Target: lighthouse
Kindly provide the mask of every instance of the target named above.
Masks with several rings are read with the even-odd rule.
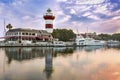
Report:
[[[55,18],[55,16],[53,14],[51,9],[49,8],[43,17],[45,21],[45,28],[48,33],[52,33],[53,31],[53,21]]]

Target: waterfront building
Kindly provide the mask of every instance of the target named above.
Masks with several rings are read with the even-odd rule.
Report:
[[[11,29],[7,31],[5,36],[6,36],[5,42],[6,40],[7,43],[11,43],[16,44],[17,43],[28,44],[41,42],[45,42],[52,41],[53,38],[51,34],[44,30],[40,30],[30,29],[16,28],[15,29]]]

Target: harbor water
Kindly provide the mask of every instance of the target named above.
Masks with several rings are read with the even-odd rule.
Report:
[[[0,48],[0,80],[120,80],[120,47],[113,47],[93,46],[87,46],[83,47],[12,47]]]

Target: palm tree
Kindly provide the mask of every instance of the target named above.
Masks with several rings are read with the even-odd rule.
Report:
[[[12,30],[12,25],[10,24],[9,24],[5,27],[10,30],[11,28]]]

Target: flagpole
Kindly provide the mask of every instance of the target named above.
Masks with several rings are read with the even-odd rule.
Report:
[[[5,38],[6,29],[5,25],[6,27],[5,18],[4,21],[4,34],[3,34]]]

